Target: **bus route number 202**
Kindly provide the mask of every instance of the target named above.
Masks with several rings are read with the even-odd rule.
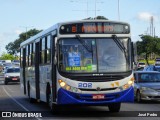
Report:
[[[92,88],[92,83],[78,83],[78,88]]]

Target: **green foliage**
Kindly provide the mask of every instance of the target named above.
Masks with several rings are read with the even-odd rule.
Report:
[[[150,65],[154,65],[155,64],[155,60],[148,60],[148,62]],[[143,63],[147,64],[146,61],[147,60],[140,60],[137,62],[145,62]]]
[[[19,53],[19,49],[21,42],[22,42],[31,37],[32,36],[36,35],[37,34],[43,30],[30,29],[32,30],[30,30],[27,32],[22,33],[20,34],[18,39],[17,39],[13,42],[11,42],[7,45],[6,45],[5,49],[6,47],[7,53],[8,53],[13,55],[17,53],[18,51]]]
[[[151,36],[146,35],[142,35],[141,37],[142,41],[138,41],[136,42],[137,48],[137,54],[140,55],[144,54],[145,55],[145,59],[147,63],[148,64],[149,64],[148,59],[149,55],[152,53],[154,53],[160,55],[160,51],[159,53],[160,49],[160,38],[155,38]]]
[[[5,53],[2,53],[1,57],[0,58],[2,60],[14,60],[16,57],[13,55]]]
[[[91,17],[83,19],[86,20],[92,20],[99,19],[103,20],[107,20],[109,19],[103,16],[98,16],[93,18]]]
[[[107,20],[109,19],[103,16],[98,16],[93,19],[98,19]]]

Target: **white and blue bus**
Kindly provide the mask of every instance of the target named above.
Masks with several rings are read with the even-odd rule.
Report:
[[[106,20],[83,20],[79,21],[75,21],[69,22],[59,23],[53,26],[48,29],[43,31],[21,43],[20,47],[21,49],[21,79],[20,77],[21,87],[24,92],[24,94],[28,96],[31,102],[35,101],[44,101],[50,106],[51,110],[55,110],[61,105],[92,105],[107,106],[111,112],[119,112],[122,102],[133,102],[134,98],[134,93],[133,84],[134,80],[132,71],[133,65],[132,45],[130,33],[130,25],[126,23]]]

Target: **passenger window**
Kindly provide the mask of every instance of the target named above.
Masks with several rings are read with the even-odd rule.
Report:
[[[47,41],[46,45],[47,44],[46,48],[47,46],[46,51],[46,59],[47,63],[50,63],[51,59],[51,48],[50,50],[51,46],[50,47],[51,43],[51,36],[49,36],[51,35],[47,36],[47,40],[46,43]]]

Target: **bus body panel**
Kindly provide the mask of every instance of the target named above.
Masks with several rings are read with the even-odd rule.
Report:
[[[30,85],[30,97],[36,99],[36,95],[35,82],[35,73],[34,75],[35,71],[35,67],[26,67],[25,70],[25,77],[26,81],[27,95],[28,95],[29,90],[28,89]]]
[[[57,72],[57,81],[60,80],[64,81],[66,84],[72,87],[79,88],[77,89],[81,88],[84,89],[82,88],[87,89],[97,89],[97,87],[100,87],[100,89],[115,88],[117,87],[118,88],[123,86],[129,81],[133,78],[133,74],[132,74],[129,76],[123,79],[111,81],[107,81],[107,80],[103,82],[97,82],[91,81],[93,82],[87,82],[87,78],[86,81],[82,81],[72,80],[68,78],[66,78],[62,76],[60,74],[59,75],[57,70]],[[89,93],[98,94],[98,93],[102,93],[104,92],[96,91],[97,92],[93,91],[89,91]],[[115,89],[117,90],[109,91],[104,91],[108,93],[114,92],[118,92],[121,90]],[[83,93],[83,91],[80,91],[80,93]],[[86,90],[84,93],[88,93]],[[58,85],[59,87],[57,88],[60,88],[59,83]],[[89,85],[86,85],[87,84]]]
[[[46,94],[47,82],[48,84],[51,80],[51,65],[43,65],[45,66],[40,66],[40,70],[39,68],[40,72],[40,99],[45,102],[46,102]]]
[[[58,95],[58,102],[56,103],[61,104],[78,104],[95,105],[107,105],[113,103],[115,103],[120,102],[118,103],[125,102],[134,102],[134,92],[133,94],[134,89],[135,88],[131,87],[130,88],[124,91],[120,92],[110,93],[104,94],[105,98],[105,99],[98,100],[94,100],[92,97],[93,97],[93,94],[84,94],[72,93],[61,88],[60,90],[59,88]]]
[[[133,74],[123,79],[113,81],[101,82],[87,82],[87,78],[85,82],[83,81],[78,81],[69,79],[62,76],[57,72],[57,81],[60,80],[64,81],[66,84],[74,88],[78,89],[77,92],[68,91],[63,88],[60,87],[59,83],[57,83],[58,87],[58,98],[57,103],[60,104],[94,104],[105,104],[115,102],[132,102],[134,101],[134,97],[133,86],[132,84],[128,89],[123,89],[123,86],[125,86],[125,84],[133,78]],[[92,99],[93,94],[94,95],[102,95],[106,96],[107,99],[108,95],[111,99],[111,97],[114,99],[110,100],[104,99],[100,100],[96,100]],[[82,97],[82,98],[89,97],[86,99],[81,99],[77,97],[83,96]],[[97,90],[97,88],[104,89],[109,89],[107,90]],[[115,96],[119,96],[120,97],[115,97]],[[86,100],[89,99],[88,101]]]

